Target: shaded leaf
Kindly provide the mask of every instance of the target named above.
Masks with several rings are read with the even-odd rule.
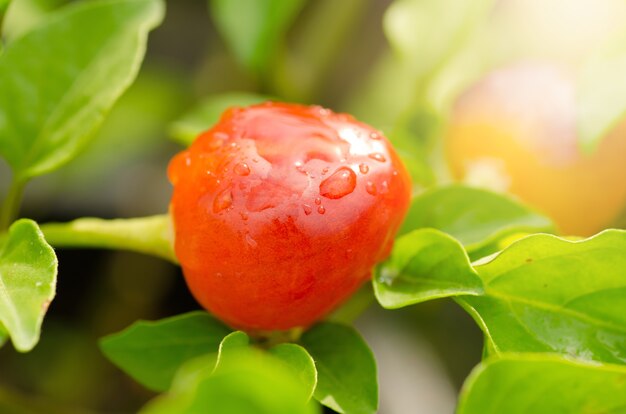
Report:
[[[122,332],[103,338],[100,343],[101,349],[110,360],[140,383],[153,390],[163,391],[168,389],[176,372],[185,362],[201,355],[217,352],[222,340],[230,332],[228,328],[205,312],[197,311],[153,322],[138,321]]]
[[[313,395],[320,403],[340,413],[357,414],[376,413],[378,405],[378,393],[376,364],[373,354],[363,339],[353,328],[346,325],[326,322],[316,325],[305,333],[300,341],[314,359],[318,374],[318,382]]]
[[[286,32],[304,4],[304,0],[209,0],[211,14],[219,31],[239,62],[247,69],[255,73],[264,73],[275,56]]]
[[[462,295],[479,295],[483,293],[482,282],[471,266],[468,257],[459,242],[446,234],[434,229],[420,229],[407,234],[396,240],[390,258],[376,269],[373,283],[376,296],[380,304],[386,308],[398,308],[429,300],[444,297]]]
[[[31,350],[38,342],[43,319],[49,305],[55,295],[57,270],[57,259],[53,250],[46,242],[36,223],[30,220],[23,219],[16,222],[10,227],[8,235],[0,249],[0,341],[6,340],[6,331],[9,335],[17,351],[25,352]]]
[[[73,158],[93,134],[117,99],[135,78],[145,51],[148,31],[160,22],[164,13],[163,3],[158,0],[96,0],[68,6],[61,11],[52,15],[43,23],[8,45],[0,59],[0,151],[21,181],[51,171]]]
[[[457,299],[478,322],[495,352],[556,352],[584,359],[615,363],[626,363],[626,274],[623,270],[626,266],[626,231],[608,230],[587,240],[573,242],[549,235],[536,235],[525,238],[513,244],[491,260],[474,267],[484,282],[485,296],[464,296]]]
[[[513,354],[487,360],[474,369],[464,384],[457,413],[462,414],[501,414],[546,413],[557,414],[580,413],[623,413],[626,406],[626,367],[614,365],[601,365],[578,362],[554,355],[540,354]]]

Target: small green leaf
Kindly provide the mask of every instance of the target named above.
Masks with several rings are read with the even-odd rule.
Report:
[[[583,66],[578,81],[578,129],[581,143],[583,148],[590,152],[594,150],[602,139],[622,120],[626,117],[626,84],[623,80],[626,72],[626,31],[621,31],[603,47],[599,48],[598,52]]]
[[[159,0],[97,0],[71,5],[52,15],[43,23],[8,45],[0,59],[0,154],[5,157],[20,181],[51,171],[73,158],[93,134],[115,102],[135,78],[145,51],[147,33],[161,21],[164,13],[163,3]]]
[[[373,279],[374,291],[379,302],[383,307],[394,309],[437,298],[461,295],[479,295],[483,293],[482,282],[471,266],[467,255],[459,242],[446,234],[434,229],[421,229],[416,230],[397,239],[390,258],[377,268]]]
[[[6,338],[7,331],[17,351],[25,352],[31,350],[38,342],[43,319],[49,305],[55,295],[57,270],[57,261],[54,251],[46,242],[36,223],[30,220],[23,219],[14,223],[9,230],[8,237],[0,249],[0,324],[1,337]]]
[[[225,336],[220,343],[219,346],[215,369],[222,363],[223,363],[224,359],[228,359],[229,355],[234,351],[244,349],[248,347],[250,343],[250,339],[248,335],[241,331],[234,331]]]
[[[217,352],[220,342],[229,333],[229,329],[205,312],[197,311],[153,322],[139,321],[122,332],[103,338],[100,343],[101,349],[110,360],[140,383],[152,390],[163,391],[168,389],[178,368],[187,361],[201,355]]]
[[[310,354],[302,347],[298,345],[289,343],[284,343],[273,347],[268,351],[275,357],[281,360],[291,369],[294,374],[301,382],[304,388],[309,391],[308,395],[309,399],[312,396],[316,386],[317,380],[317,372],[314,361]]]
[[[246,106],[267,101],[272,99],[266,96],[242,92],[238,93],[234,92],[210,96],[199,103],[195,108],[171,125],[170,130],[171,136],[177,141],[186,146],[190,145],[200,133],[205,131],[213,126],[218,122],[221,115],[229,108],[235,106]]]
[[[209,0],[211,14],[219,31],[239,62],[248,70],[254,73],[262,74],[268,70],[270,64],[275,58],[287,30],[305,3],[305,0]]]
[[[169,393],[156,398],[143,408],[142,414],[169,414],[173,413],[190,414],[201,413],[240,414],[244,413],[267,414],[313,414],[319,412],[316,406],[308,403],[307,393],[291,369],[269,354],[244,345],[246,335],[240,332],[235,332],[229,336],[223,349],[229,357],[221,359],[214,371],[206,369],[196,369],[203,366],[210,366],[211,360],[206,356],[188,363],[193,365],[192,369],[183,366]]]
[[[399,234],[405,234],[417,228],[430,227],[438,229],[451,235],[461,242],[469,252],[476,251],[494,242],[514,233],[525,232],[548,232],[554,230],[552,223],[546,218],[506,196],[481,189],[456,184],[447,186],[433,188],[414,198]]]
[[[626,231],[608,230],[587,240],[573,242],[549,235],[533,235],[516,242],[489,261],[474,268],[483,280],[485,294],[481,296],[467,296],[456,298],[478,322],[495,352],[555,352],[584,359],[613,363],[626,363],[626,248]]]
[[[601,365],[584,363],[567,359],[560,356],[544,354],[513,354],[487,360],[474,369],[464,384],[457,412],[459,414],[514,414],[537,413],[563,414],[576,413],[623,413],[626,406],[626,367],[606,364]]]
[[[363,339],[353,328],[346,325],[325,322],[315,326],[304,334],[301,340],[302,344],[314,359],[318,375],[318,380],[314,396],[320,403],[340,413],[357,414],[376,413],[378,404],[377,368],[373,354]]]

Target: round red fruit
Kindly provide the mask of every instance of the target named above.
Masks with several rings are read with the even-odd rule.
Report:
[[[170,164],[169,175],[174,191],[170,207],[175,229],[175,249],[190,290],[203,307],[230,325],[251,332],[305,327],[320,319],[348,297],[370,278],[372,266],[388,256],[396,233],[405,215],[410,200],[410,180],[405,168],[387,140],[381,133],[345,114],[337,114],[321,107],[276,103],[267,103],[244,108],[232,108],[224,113],[217,125],[200,135],[189,149],[177,155]]]

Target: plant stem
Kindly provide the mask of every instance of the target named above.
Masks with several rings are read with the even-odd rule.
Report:
[[[95,218],[81,218],[68,223],[48,223],[40,226],[48,243],[55,247],[103,248],[128,250],[156,256],[166,259],[174,263],[178,263],[173,248],[173,237],[170,218],[169,214],[139,218],[106,220]]]
[[[14,179],[2,204],[0,211],[0,232],[6,231],[10,225],[18,215],[24,189],[27,181],[19,179]]]

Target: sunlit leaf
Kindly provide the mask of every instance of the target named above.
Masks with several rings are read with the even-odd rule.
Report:
[[[471,267],[468,257],[459,242],[446,234],[433,229],[420,229],[407,234],[397,239],[390,258],[377,268],[373,282],[376,296],[380,304],[386,308],[398,308],[428,300],[444,297],[462,295],[478,295],[483,292],[481,280]]]
[[[43,319],[49,305],[55,295],[57,270],[57,261],[54,251],[46,242],[36,223],[30,220],[23,219],[14,223],[9,230],[8,237],[0,249],[0,341],[5,340],[7,331],[17,351],[25,352],[31,350],[38,342]]]
[[[61,11],[52,15],[43,23],[8,45],[0,59],[0,154],[5,157],[20,181],[51,171],[73,158],[93,134],[113,104],[135,78],[144,54],[148,31],[160,22],[165,12],[161,0],[95,0],[68,6]]]
[[[538,354],[512,354],[487,360],[475,368],[463,386],[457,414],[515,414],[538,413],[564,414],[571,413],[623,413],[626,406],[626,367],[607,364],[591,364],[570,360],[556,355]]]
[[[205,312],[197,311],[153,322],[141,321],[135,323],[122,332],[104,338],[101,342],[101,349],[110,360],[140,383],[153,390],[164,391],[168,389],[176,372],[185,362],[201,355],[217,352],[220,343],[230,330]]]
[[[603,47],[590,59],[586,63],[581,72],[578,82],[578,129],[582,146],[589,151],[595,149],[600,141],[604,137],[622,120],[626,119],[626,84],[623,80],[626,72],[626,31],[622,31]]]
[[[206,368],[212,365],[212,359],[206,356],[189,362],[191,368],[183,366],[169,393],[161,396],[150,402],[141,412],[150,414],[193,413],[213,412],[223,414],[257,413],[262,414],[311,414],[319,412],[316,405],[308,403],[307,390],[302,385],[293,371],[281,361],[269,354],[247,346],[247,335],[241,332],[235,332],[226,337],[221,347],[221,357],[214,370]]]
[[[268,351],[276,358],[284,362],[286,366],[290,368],[296,377],[299,378],[305,389],[309,391],[308,394],[309,398],[312,396],[317,382],[317,373],[314,361],[310,354],[302,347],[296,344],[284,343],[273,347]]]
[[[340,413],[357,414],[376,413],[378,405],[378,391],[376,365],[372,352],[358,333],[350,326],[327,322],[316,325],[305,333],[301,339],[302,344],[314,359],[318,374],[318,382],[313,396],[321,403]]]
[[[626,363],[626,274],[623,270],[626,266],[626,231],[608,230],[589,239],[574,242],[547,235],[536,235],[525,238],[513,244],[491,260],[474,267],[484,282],[484,296],[464,296],[457,299],[478,322],[495,352],[556,352],[584,359],[613,363]]]
[[[448,185],[434,188],[423,193],[413,199],[411,206],[399,234],[401,235],[422,227],[432,227],[447,233],[459,240],[470,252],[480,249],[496,241],[514,233],[525,232],[549,232],[554,230],[551,221],[505,195],[491,192],[486,190],[458,185]]]

